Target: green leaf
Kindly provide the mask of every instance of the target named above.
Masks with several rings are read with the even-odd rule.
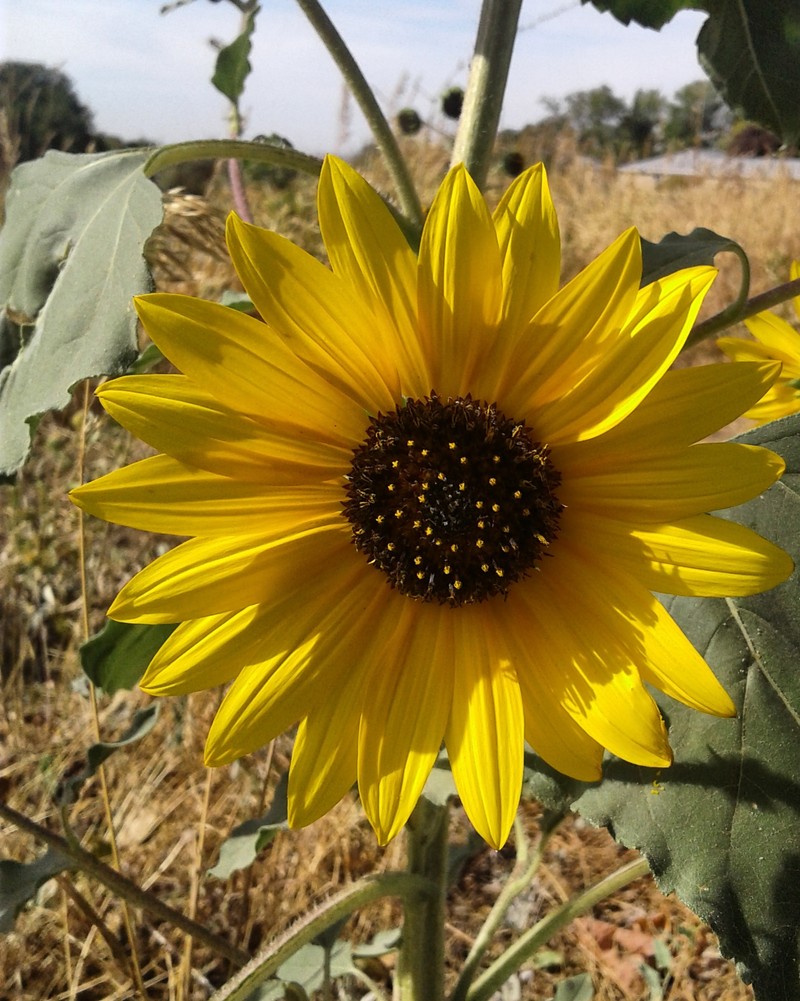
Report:
[[[74,868],[74,862],[56,849],[52,848],[33,862],[23,863],[7,859],[0,860],[0,933],[6,933],[13,930],[14,922],[17,915],[27,902],[33,898],[40,886],[63,871]]]
[[[683,9],[697,8],[702,5],[694,0],[580,0],[584,5],[590,3],[602,12],[610,12],[618,20],[627,26],[632,20],[641,26],[658,30],[671,20],[677,12]]]
[[[714,85],[728,104],[748,119],[755,121],[778,134],[785,144],[796,144],[800,137],[800,5],[794,0],[706,0],[702,5],[711,14],[700,30],[697,41],[700,62]]]
[[[85,781],[96,773],[101,764],[117,751],[143,738],[154,727],[158,713],[158,704],[154,703],[150,707],[136,711],[130,726],[122,738],[117,741],[96,743],[90,746],[86,753],[86,763],[80,772],[62,777],[56,792],[56,800],[61,806],[70,805],[77,800],[80,790]]]
[[[552,1001],[593,1001],[595,994],[591,976],[587,972],[564,980],[559,984]]]
[[[0,241],[0,474],[11,474],[24,463],[39,415],[68,404],[70,388],[87,377],[123,372],[137,357],[136,318],[131,301],[133,295],[150,289],[150,278],[141,252],[145,241],[162,217],[161,196],[155,185],[145,178],[141,170],[149,151],[129,150],[102,154],[76,155],[50,151],[43,159],[16,167],[6,199],[6,221]]]
[[[213,85],[237,107],[244,88],[245,82],[252,68],[249,59],[252,45],[251,41],[255,26],[255,18],[260,8],[256,7],[245,18],[243,31],[231,44],[220,49],[217,57],[215,71],[211,81]]]
[[[738,717],[732,720],[711,718],[658,695],[659,704],[668,723],[676,761],[669,769],[653,771],[612,759],[605,764],[603,782],[589,787],[565,780],[560,790],[555,772],[538,781],[531,775],[529,789],[552,796],[555,806],[571,799],[573,808],[592,823],[607,826],[623,844],[643,851],[663,892],[675,894],[716,931],[724,954],[735,958],[741,977],[752,981],[758,1001],[795,1001],[800,995],[798,936],[800,929],[800,823],[800,613],[800,583],[797,572],[788,582],[764,594],[734,599],[665,598],[665,606],[717,674],[737,705]],[[800,562],[800,416],[792,416],[747,433],[736,440],[769,447],[784,457],[788,469],[782,480],[762,496],[724,514],[774,540]]]
[[[309,944],[304,946],[279,968],[278,976],[281,980],[295,983],[303,987],[308,994],[323,987],[324,975],[324,967],[326,951],[322,946]],[[330,974],[332,978],[357,972],[353,964],[350,944],[345,941],[338,941],[330,953]]]
[[[113,694],[120,690],[131,690],[137,685],[150,662],[177,625],[153,625],[124,623],[108,620],[102,630],[80,647],[81,666],[93,684],[108,694]]]
[[[380,957],[398,950],[401,940],[402,930],[396,927],[377,932],[369,943],[357,944],[352,947],[352,957],[360,959]]]
[[[746,117],[777,133],[786,144],[794,145],[800,138],[800,103],[797,98],[800,88],[800,7],[795,0],[645,0],[581,0],[592,3],[600,11],[609,11],[625,25],[633,21],[644,27],[659,29],[681,9],[705,10],[709,15],[698,34],[697,43],[700,62],[715,87],[728,104]]]
[[[287,799],[288,773],[284,773],[275,790],[271,807],[263,817],[249,820],[237,826],[220,846],[219,860],[213,868],[209,870],[209,874],[220,879],[227,879],[234,871],[248,867],[263,849],[272,841],[279,831],[287,829]]]
[[[727,251],[734,253],[738,256],[744,255],[744,251],[736,241],[718,234],[706,228],[698,227],[685,236],[673,231],[664,236],[659,243],[653,243],[641,237],[643,271],[641,285],[643,286],[684,268],[702,265],[713,265],[716,254]]]

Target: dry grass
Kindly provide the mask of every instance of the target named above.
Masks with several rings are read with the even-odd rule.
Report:
[[[156,729],[132,749],[111,759],[107,768],[112,810],[125,871],[180,911],[189,911],[191,886],[198,883],[197,916],[218,933],[252,951],[330,892],[374,868],[403,866],[402,840],[380,851],[356,804],[350,798],[310,829],[277,837],[255,865],[251,881],[240,872],[225,882],[203,876],[233,825],[262,812],[290,752],[289,737],[280,739],[269,775],[264,752],[206,776],[200,761],[204,738],[219,696],[214,692],[164,702]],[[76,513],[64,497],[77,478],[81,409],[77,402],[66,412],[43,420],[32,457],[14,485],[0,489],[0,644],[3,696],[0,712],[0,793],[8,803],[55,830],[60,827],[52,793],[61,775],[78,767],[93,730],[76,653],[82,637]],[[707,180],[646,186],[609,169],[595,169],[564,156],[550,177],[562,227],[567,278],[632,222],[650,239],[704,225],[739,240],[752,257],[754,292],[787,278],[789,260],[800,255],[800,228],[788,209],[797,199],[789,185]],[[592,974],[598,1001],[645,1001],[651,996],[639,971],[642,963],[653,963],[654,941],[660,940],[673,956],[663,996],[670,1001],[742,1001],[753,996],[719,954],[709,930],[675,900],[663,898],[650,880],[641,880],[554,938],[547,964],[531,966],[521,979],[522,998],[549,998],[559,980],[583,970]],[[0,944],[0,999],[24,1001],[133,998],[119,904],[100,886],[77,874],[47,885]],[[236,280],[220,249],[226,192],[220,182],[212,201],[170,193],[168,222],[150,247],[159,287],[215,298]],[[617,867],[626,854],[608,836],[573,819],[554,837],[542,870],[514,910],[513,922],[500,936],[504,942],[570,893]],[[148,999],[203,999],[231,973],[225,961],[197,946],[187,967],[182,935],[140,913],[135,913],[136,942]],[[169,545],[167,540],[91,521],[87,525],[87,570],[93,631],[122,581]],[[484,849],[471,858],[450,894],[448,956],[451,981],[513,862],[513,846],[499,853]],[[316,253],[322,251],[313,216],[314,185],[300,179],[288,193],[252,192],[257,221],[281,231]],[[87,479],[147,453],[93,407],[87,419]],[[106,855],[107,835],[99,785],[93,780],[70,812],[70,824],[86,846]],[[146,698],[135,691],[102,701],[98,720],[104,739],[118,737]],[[358,941],[399,920],[395,905],[375,905],[353,919],[347,933]],[[445,155],[434,146],[410,140],[415,163],[429,195],[445,166]],[[28,861],[42,852],[40,846],[3,823],[2,855]],[[713,310],[727,302],[737,286],[736,264],[726,265],[712,299]],[[380,189],[390,189],[381,165],[369,159],[363,170]],[[386,987],[391,964],[378,962],[369,973]],[[525,810],[527,836],[536,838],[537,809]],[[505,182],[494,174],[489,193],[496,198]],[[453,827],[463,835],[466,823],[456,811]]]

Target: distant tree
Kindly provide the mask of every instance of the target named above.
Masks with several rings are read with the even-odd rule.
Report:
[[[664,130],[665,138],[670,144],[681,148],[689,146],[709,146],[718,141],[730,126],[733,120],[733,115],[711,83],[707,80],[699,80],[688,84],[676,91],[669,105]]]
[[[83,153],[92,142],[93,128],[92,113],[78,98],[68,77],[58,70],[34,63],[8,61],[0,63],[0,111],[5,117],[11,142],[16,148],[16,159],[21,162],[37,158],[50,148]]]
[[[625,101],[617,96],[606,84],[590,90],[575,92],[566,96],[565,101],[567,117],[577,134],[582,147],[591,155],[600,155],[616,149],[620,125],[628,110]]]
[[[654,152],[659,139],[659,133],[666,113],[668,102],[658,90],[650,89],[638,89],[635,94],[630,107],[620,119],[618,134],[618,141],[621,148],[627,148],[634,157],[640,158]]]

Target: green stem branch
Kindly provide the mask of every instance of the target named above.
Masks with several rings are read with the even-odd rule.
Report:
[[[514,899],[528,887],[540,865],[550,837],[564,817],[565,813],[553,813],[542,819],[540,840],[534,852],[530,853],[519,818],[515,822],[517,853],[517,860],[514,870],[498,896],[490,913],[480,930],[464,963],[456,985],[450,997],[450,1001],[465,1001],[476,971],[484,954],[502,923]]]
[[[441,1001],[444,995],[444,937],[445,899],[447,880],[447,841],[449,814],[447,805],[439,806],[422,796],[406,826],[408,845],[408,874],[423,879],[434,889],[426,898],[410,898],[405,905],[401,947],[398,963],[397,984],[401,1001]]]
[[[75,841],[65,839],[0,801],[0,815],[25,832],[30,834],[65,856],[65,868],[77,868],[96,879],[119,897],[160,919],[178,927],[187,934],[240,967],[249,961],[249,955],[202,925],[165,904],[159,899],[101,861]]]
[[[205,140],[191,141],[168,145],[154,150],[142,169],[146,177],[150,177],[169,166],[199,159],[213,159],[234,158],[268,163],[305,172],[317,177],[322,169],[322,160],[294,150],[263,143],[226,139],[228,140]]]
[[[599,881],[553,911],[524,934],[490,967],[475,982],[467,994],[467,1001],[486,1001],[540,948],[557,932],[577,917],[607,897],[649,872],[647,861],[641,858],[622,867]]]
[[[407,902],[430,897],[432,891],[428,880],[402,872],[388,872],[363,878],[324,902],[281,937],[271,943],[218,991],[213,996],[212,1001],[244,1001],[265,980],[272,975],[296,952],[328,928],[345,918],[356,909],[382,897],[397,896]]]
[[[452,158],[453,163],[463,162],[476,184],[482,189],[485,184],[489,163],[496,137],[517,29],[522,0],[484,0],[458,132],[455,141]]]
[[[687,339],[686,347],[690,347],[730,327],[739,322],[800,295],[800,278],[776,287],[741,303],[736,303],[694,327]]]
[[[394,183],[403,213],[417,230],[421,230],[424,216],[419,197],[395,137],[372,91],[355,59],[318,0],[297,0],[298,4],[334,59],[346,83],[362,111],[384,158]]]

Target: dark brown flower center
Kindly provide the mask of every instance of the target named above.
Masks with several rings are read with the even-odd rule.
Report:
[[[454,606],[482,601],[496,594],[506,594],[511,584],[528,574],[540,561],[557,534],[562,506],[555,495],[561,477],[550,461],[548,447],[535,441],[525,423],[507,418],[495,405],[477,403],[470,396],[441,400],[434,391],[429,398],[408,401],[394,411],[371,418],[364,442],[354,451],[343,514],[351,524],[354,544],[388,579],[391,586],[407,596],[428,601],[434,599]]]

